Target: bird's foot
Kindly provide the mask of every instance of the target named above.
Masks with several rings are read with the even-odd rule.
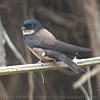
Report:
[[[41,60],[40,59],[37,63],[37,64],[41,64],[42,67],[43,65],[43,64]]]

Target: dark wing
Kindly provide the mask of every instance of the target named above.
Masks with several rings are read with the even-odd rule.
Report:
[[[90,52],[91,50],[91,49],[80,47],[69,44],[62,42],[58,40],[50,40],[44,39],[46,40],[42,42],[39,46],[41,48],[49,49],[61,52],[69,53],[76,52]]]
[[[33,35],[31,39],[31,35],[29,39],[27,37],[26,39],[28,40],[25,41],[31,48],[36,47],[46,49],[48,49],[61,52],[66,53],[70,53],[74,52],[72,53],[79,52],[87,52],[92,51],[90,49],[76,46],[68,44],[58,40],[48,31],[44,29],[40,31]]]

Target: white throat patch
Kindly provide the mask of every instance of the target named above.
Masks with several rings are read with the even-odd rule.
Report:
[[[23,30],[23,35],[32,34],[36,31],[34,30]]]

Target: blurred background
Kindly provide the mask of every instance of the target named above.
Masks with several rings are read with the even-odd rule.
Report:
[[[83,58],[84,58],[96,56],[100,56],[100,23],[100,0],[0,0],[0,14],[1,22],[0,22],[3,26],[14,45],[21,54],[28,64],[29,63],[34,63],[38,62],[38,59],[33,55],[30,52],[25,46],[24,42],[23,41],[23,36],[21,31],[20,28],[23,23],[23,21],[30,18],[34,18],[40,21],[46,29],[53,33],[54,36],[58,39],[71,44],[83,47],[91,48],[93,52],[89,53],[84,53],[80,54],[82,59]],[[86,100],[84,95],[80,89],[73,89],[73,83],[79,79],[84,73],[80,72],[79,74],[76,74],[70,71],[70,73],[67,69],[66,71],[46,71],[44,72],[45,82],[43,85],[42,77],[40,72],[31,72],[27,73],[10,75],[0,76],[0,100]],[[0,62],[0,66],[4,66],[22,64],[20,60],[17,58],[8,45],[2,34],[4,32],[0,30],[0,49],[1,47],[0,59],[2,59]],[[100,90],[100,74],[95,75],[97,76],[91,78],[91,82],[93,95],[93,100],[99,100]],[[86,88],[87,92],[89,92],[88,90],[87,83],[85,83],[84,86]],[[90,68],[92,69],[94,66]]]

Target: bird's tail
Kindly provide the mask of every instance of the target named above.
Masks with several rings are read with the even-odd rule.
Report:
[[[77,71],[78,67],[79,66],[75,63],[68,57],[62,53],[58,52],[52,52],[54,53],[53,56],[58,59],[62,61],[66,64],[70,66],[71,70],[75,71],[74,72],[78,73],[78,69]]]

